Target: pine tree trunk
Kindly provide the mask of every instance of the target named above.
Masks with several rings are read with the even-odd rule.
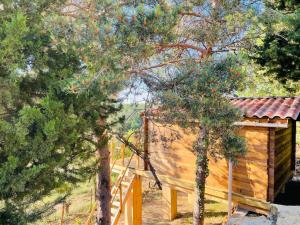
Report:
[[[97,176],[97,186],[96,195],[97,205],[96,224],[99,225],[110,225],[111,223],[111,208],[110,203],[111,199],[110,180],[110,164],[109,151],[108,144],[105,144],[102,148],[98,150],[97,154],[99,158],[99,162]]]
[[[205,206],[204,208],[205,192],[205,185],[206,177],[208,170],[207,146],[206,141],[206,132],[205,128],[201,128],[199,136],[195,144],[194,149],[196,152],[197,157],[196,162],[196,176],[195,180],[196,184],[195,191],[195,198],[193,216],[193,225],[203,225],[204,223],[204,214]]]

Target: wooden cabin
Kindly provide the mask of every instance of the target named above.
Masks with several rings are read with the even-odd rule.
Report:
[[[234,125],[240,126],[239,135],[245,138],[247,146],[247,151],[246,155],[238,159],[238,164],[233,167],[233,178],[232,182],[233,200],[236,204],[258,211],[267,210],[269,202],[273,202],[277,195],[284,190],[285,183],[293,176],[295,168],[296,134],[296,122],[300,117],[300,97],[269,97],[265,98],[236,98],[231,100],[232,104],[244,113],[244,119]],[[162,177],[164,181],[175,188],[178,187],[185,189],[192,195],[195,175],[195,156],[191,149],[196,136],[192,129],[183,129],[176,124],[162,125],[152,121],[148,114],[144,120],[145,141],[144,145],[146,154],[149,154],[150,160],[158,175]],[[207,196],[214,199],[227,200],[228,178],[228,162],[225,158],[216,160],[210,157],[209,166],[209,175],[207,179],[206,190]]]
[[[265,98],[239,98],[231,99],[231,103],[245,114],[243,120],[234,124],[239,127],[238,131],[241,136],[245,138],[247,146],[247,152],[245,156],[238,158],[238,164],[233,167],[232,176],[232,199],[234,204],[249,210],[261,213],[268,214],[271,208],[270,203],[274,202],[277,195],[284,190],[286,182],[292,177],[295,170],[296,146],[296,121],[300,119],[300,97],[269,97]],[[195,156],[192,149],[196,136],[193,128],[183,129],[175,123],[166,125],[159,124],[153,117],[153,112],[157,115],[157,110],[143,114],[144,122],[144,150],[143,154],[147,154],[159,180],[163,186],[162,196],[165,203],[162,209],[171,221],[176,217],[177,209],[177,190],[187,192],[190,203],[193,201],[195,184]],[[112,189],[112,224],[117,224],[121,214],[124,210],[125,224],[142,225],[142,184],[143,178],[154,179],[153,173],[149,171],[149,166],[138,157],[133,160],[134,154],[129,158],[124,159],[124,152],[125,146],[122,147],[122,160],[111,163],[111,171],[121,171],[116,183]],[[220,201],[228,201],[228,161],[224,158],[217,159],[210,157],[209,170],[205,191],[205,198]],[[233,210],[229,200],[228,211]],[[111,151],[111,158],[114,148],[112,144]],[[115,197],[119,194],[119,198]]]

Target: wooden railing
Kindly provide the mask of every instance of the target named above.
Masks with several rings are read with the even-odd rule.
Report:
[[[109,144],[110,152],[110,163],[113,164],[114,164],[116,160],[121,160],[122,167],[123,166],[125,165],[125,151],[126,147],[125,144],[122,144],[119,146],[116,145],[116,141],[113,139],[112,139]],[[116,150],[120,150],[120,158],[114,159],[114,158],[116,151]]]
[[[120,196],[122,196],[120,199],[120,206],[118,210],[114,216],[113,220],[112,218],[112,223],[110,224],[115,225],[118,223],[120,217],[123,210],[123,208],[129,197],[133,187],[133,183],[136,175],[134,175],[131,179],[129,183],[129,186],[128,186],[123,199],[123,192],[121,185],[119,190]]]
[[[132,180],[129,181],[129,185],[125,191],[123,186],[122,188],[122,183],[134,156],[134,152],[128,157],[128,153],[126,153],[126,148],[125,144],[118,142],[114,139],[109,142],[110,156],[110,162],[111,166],[110,171],[112,175],[114,167],[121,171],[115,182],[112,186],[111,193],[112,197],[111,201],[111,205],[118,195],[120,196],[120,202],[118,212],[118,214],[121,214],[124,204],[126,203],[128,191],[132,188]],[[94,217],[97,205],[91,201],[91,205],[89,210],[86,214],[87,218],[84,224],[87,225],[91,225]],[[62,209],[60,219],[60,225],[65,224],[65,217],[68,213],[65,208],[67,204],[62,204]],[[137,165],[139,165],[139,157],[137,157]],[[125,197],[122,195],[125,194]],[[127,156],[128,158],[124,157]],[[128,162],[127,159],[129,158]]]
[[[120,187],[125,176],[127,171],[128,171],[128,168],[134,155],[134,153],[132,153],[132,154],[129,161],[128,162],[126,168],[122,171],[122,175],[121,175],[120,179],[117,180],[114,186],[115,187]],[[112,202],[113,202],[116,196],[117,191],[114,196],[112,198]]]

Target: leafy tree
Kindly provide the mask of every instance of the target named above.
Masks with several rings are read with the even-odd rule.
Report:
[[[0,212],[0,224],[25,224],[39,218],[52,205],[44,205],[37,207],[36,203],[53,190],[67,183],[73,184],[92,174],[95,170],[95,160],[93,160],[96,150],[103,148],[107,139],[104,135],[104,131],[109,124],[100,124],[99,120],[104,119],[118,110],[116,102],[111,96],[120,89],[117,85],[111,86],[104,83],[107,77],[100,77],[88,86],[80,87],[90,75],[91,71],[73,45],[65,45],[63,39],[55,39],[54,31],[48,23],[51,17],[54,18],[57,8],[62,6],[63,1],[28,0],[23,1],[2,1],[3,10],[0,11],[0,107],[0,198],[2,202]],[[100,137],[95,142],[94,136]]]
[[[265,71],[261,67],[261,66],[250,60],[247,60],[247,65],[245,62],[244,67],[248,74],[245,77],[245,81],[243,87],[237,93],[238,96],[249,97],[255,97],[278,96],[288,96],[292,94],[295,95],[300,95],[300,82],[294,82],[290,80],[283,84],[277,80],[275,76],[265,76]]]
[[[277,1],[265,1],[266,8],[259,21],[262,29],[263,37],[259,39],[256,47],[252,53],[252,55],[256,62],[264,68],[266,75],[275,76],[282,84],[288,83],[291,81],[297,82],[300,78],[300,71],[299,67],[300,63],[300,21],[300,5],[298,1],[279,0]],[[288,90],[296,91],[288,85],[287,85]]]

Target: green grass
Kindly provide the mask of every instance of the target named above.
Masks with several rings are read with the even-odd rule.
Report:
[[[65,225],[70,224],[74,225],[78,224],[84,224],[92,204],[94,204],[95,200],[94,197],[94,193],[95,189],[93,180],[76,185],[72,190],[70,195],[67,199],[66,203],[70,203],[69,210],[68,214],[65,213]],[[33,225],[57,225],[61,218],[62,210],[62,204],[55,206],[55,212],[32,224]],[[57,198],[60,194],[59,192],[55,192],[43,200],[45,202],[50,202]]]
[[[70,203],[69,210],[68,214],[65,213],[65,225],[71,224],[74,225],[84,224],[88,216],[88,214],[92,205],[95,204],[95,178],[93,178],[89,181],[84,182],[72,187],[63,187],[59,190],[54,191],[52,194],[44,198],[43,203],[52,202],[64,193],[64,191],[71,190],[71,193],[65,202]],[[62,204],[56,206],[53,213],[34,223],[31,225],[57,225],[61,218],[62,210]],[[120,143],[116,143],[117,149],[116,147],[113,156],[113,160],[121,159]],[[111,173],[111,179],[112,185],[119,175],[115,173]],[[128,148],[125,148],[124,157],[130,157],[132,153]]]
[[[205,218],[205,224],[220,224],[222,223],[224,218],[227,214],[227,205],[224,203],[217,202],[208,200],[206,201]]]

